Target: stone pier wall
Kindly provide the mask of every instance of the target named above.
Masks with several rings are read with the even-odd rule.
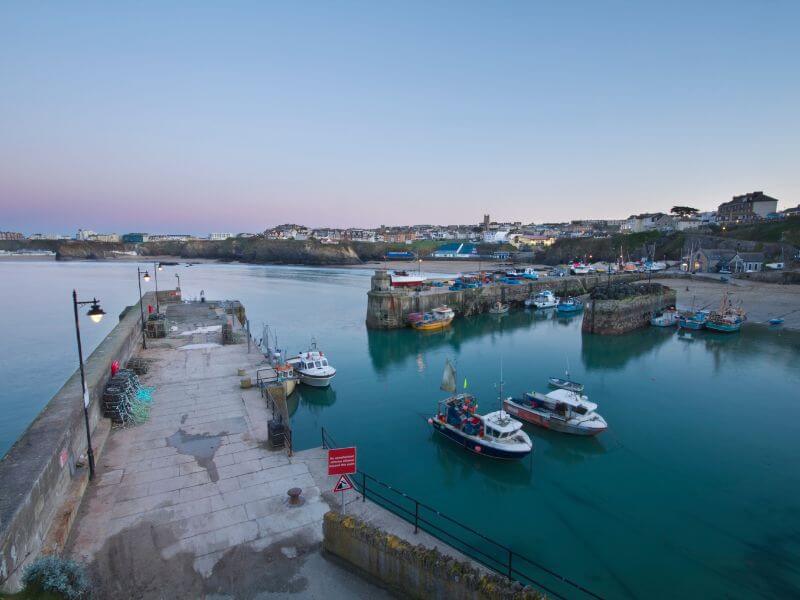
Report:
[[[40,554],[48,532],[75,480],[88,477],[88,467],[77,464],[85,464],[86,436],[83,412],[80,373],[76,370],[2,459],[0,465],[0,589],[12,591],[18,587],[23,568]],[[123,366],[141,344],[141,324],[139,303],[124,310],[116,326],[85,360],[85,371],[90,398],[89,413],[90,427],[94,433],[102,418],[101,405],[102,392],[110,376],[111,364],[117,359]],[[170,297],[169,292],[159,292],[159,302],[179,300],[179,295]],[[144,294],[143,305],[156,303],[153,293]],[[77,364],[77,349],[74,357]]]
[[[437,306],[446,305],[455,310],[457,316],[467,316],[487,312],[495,302],[500,301],[510,304],[512,308],[523,308],[525,300],[533,294],[548,289],[559,295],[584,295],[597,286],[605,283],[608,279],[602,275],[533,281],[518,285],[498,283],[484,286],[480,288],[455,291],[451,291],[446,288],[433,288],[429,291],[419,292],[406,289],[390,289],[387,271],[378,270],[372,280],[372,287],[368,294],[368,300],[366,322],[368,329],[394,329],[406,326],[406,318],[409,313],[429,311]],[[614,275],[614,281],[631,281],[639,279],[639,275],[625,275]]]
[[[327,512],[323,520],[324,549],[377,580],[402,597],[424,600],[431,598],[444,598],[460,600],[538,600],[545,597],[536,591],[499,575],[480,570],[468,562],[459,562],[441,554],[438,550],[412,544],[402,539],[371,526],[354,517],[344,516],[336,512]]]
[[[582,325],[582,332],[587,333],[610,335],[623,334],[636,329],[649,326],[651,317],[657,312],[676,303],[676,292],[664,286],[659,294],[635,296],[619,300],[596,300],[590,299],[586,301]]]

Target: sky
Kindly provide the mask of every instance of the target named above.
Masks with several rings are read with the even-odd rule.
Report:
[[[780,200],[779,209],[800,204],[800,1],[713,2],[576,1],[390,2],[37,2],[8,0],[0,4],[0,230],[71,233],[80,228],[121,233],[132,231],[189,233],[258,231],[285,222],[337,227],[425,223],[478,223],[485,212],[498,221],[548,222],[584,218],[619,218],[682,204],[708,210],[738,194],[760,189]]]

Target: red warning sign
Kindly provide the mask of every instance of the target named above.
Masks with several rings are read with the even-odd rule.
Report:
[[[356,472],[356,447],[347,447],[349,448],[328,449],[328,476],[352,474]]]
[[[341,475],[337,483],[332,491],[335,492],[343,492],[347,490],[353,489],[353,485],[349,480],[346,475]]]

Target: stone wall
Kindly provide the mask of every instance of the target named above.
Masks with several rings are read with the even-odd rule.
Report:
[[[88,476],[88,468],[84,466],[86,449],[86,436],[83,412],[80,374],[77,369],[0,461],[0,506],[0,589],[14,590],[18,585],[24,566],[38,556],[48,531],[74,480]],[[90,397],[89,414],[90,426],[94,432],[102,417],[100,408],[102,392],[109,378],[112,361],[118,360],[124,365],[141,343],[141,324],[139,303],[124,310],[118,324],[85,361],[85,371]],[[155,303],[152,292],[144,295],[143,305]]]
[[[662,286],[661,293],[633,296],[620,300],[598,300],[590,299],[586,301],[582,325],[582,332],[587,333],[610,335],[622,334],[642,327],[649,326],[650,320],[654,313],[676,303],[676,291]]]
[[[459,562],[437,551],[420,545],[415,546],[404,540],[371,526],[356,518],[330,511],[325,515],[323,525],[324,549],[377,580],[400,596],[417,599],[442,598],[458,600],[537,600],[544,597],[537,591],[499,575],[481,570],[469,562]]]
[[[468,316],[487,312],[495,302],[500,301],[510,304],[512,308],[523,308],[525,300],[534,294],[547,289],[551,290],[557,295],[570,295],[579,296],[606,282],[607,278],[601,275],[595,275],[538,281],[531,281],[518,285],[510,285],[501,283],[486,285],[481,288],[451,291],[446,288],[434,288],[421,292],[405,289],[387,289],[385,271],[378,270],[372,280],[372,288],[368,293],[366,324],[370,329],[394,329],[406,326],[406,318],[409,313],[429,311],[438,306],[446,305],[455,310],[457,316]],[[630,281],[640,279],[640,274],[630,275],[614,275],[614,281]]]

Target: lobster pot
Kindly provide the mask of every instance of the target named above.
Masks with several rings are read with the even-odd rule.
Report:
[[[122,369],[113,377],[109,381],[103,393],[101,405],[103,416],[110,419],[116,423],[122,423],[126,421],[131,412],[131,402],[135,398],[140,385],[139,379],[136,373],[130,369]]]
[[[155,314],[151,314],[147,321],[146,326],[147,337],[154,338],[164,338],[167,334],[167,321],[165,315]]]

